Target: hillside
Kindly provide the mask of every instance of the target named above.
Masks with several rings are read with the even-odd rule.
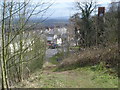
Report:
[[[118,78],[114,76],[108,75],[110,74],[106,74],[102,71],[104,70],[100,71],[95,70],[97,71],[92,70],[92,67],[90,70],[90,67],[79,68],[72,70],[65,71],[59,72],[53,72],[54,67],[53,69],[52,66],[53,68],[52,64],[48,63],[51,64],[47,66],[46,67],[47,69],[42,70],[42,73],[41,70],[39,70],[31,75],[29,79],[28,80],[24,80],[24,81],[15,87],[19,88],[17,87],[22,88],[20,87],[25,88],[29,88],[27,87],[32,88],[117,88],[118,86]],[[48,71],[48,66],[49,66],[50,69]],[[51,66],[51,69],[50,67]]]
[[[100,54],[101,51],[102,53],[102,49],[96,50],[91,50],[91,53],[88,52],[88,49],[78,54],[72,55],[73,58],[69,57],[65,59],[59,64],[54,64],[50,62],[48,62],[44,63],[43,67],[41,70],[37,70],[36,72],[31,75],[30,76],[27,80],[25,80],[17,85],[16,87],[20,87],[29,88],[27,87],[34,88],[118,88],[118,80],[117,73],[115,69],[115,66],[113,67],[109,65],[109,68],[105,66],[107,65],[101,61],[100,62],[101,63],[94,63],[89,61],[87,61],[91,63],[88,64],[88,63],[84,63],[84,61],[86,62],[86,61],[91,59],[91,61],[95,61],[94,59],[96,55]],[[116,50],[117,49],[112,49],[114,48],[112,45],[111,50],[107,51],[108,49],[107,47],[106,49],[106,53],[105,51],[102,55],[101,53],[101,59],[102,61],[102,57],[107,57],[106,58],[104,59],[109,60],[112,58],[112,54],[109,59],[108,57],[105,56],[110,55],[110,53],[115,54]],[[81,56],[80,55],[84,57],[85,58],[80,57],[77,56]],[[79,62],[79,67],[78,65],[77,61],[78,62]],[[79,61],[82,61],[81,64]],[[90,58],[88,59],[84,59],[86,58]],[[95,59],[98,60],[98,58]],[[76,59],[76,63],[75,61]]]
[[[39,23],[43,22],[41,23],[45,26],[49,26],[60,25],[61,26],[69,23],[69,21],[67,17],[62,17],[64,18],[46,18],[48,19],[44,18],[46,19],[42,18],[43,19],[39,18],[34,18],[30,19],[30,22],[35,23]],[[42,22],[44,19],[46,21]]]
[[[101,48],[95,47],[87,48],[84,50],[80,50],[82,51],[71,55],[67,58],[65,59],[59,64],[57,69],[60,70],[69,70],[74,69],[80,67],[78,68],[89,66],[93,66],[98,65],[102,63],[104,65],[102,66],[109,69],[110,68],[115,70],[115,73],[118,73],[118,59],[119,61],[118,52],[118,45],[110,45],[112,46],[104,47],[99,47]]]

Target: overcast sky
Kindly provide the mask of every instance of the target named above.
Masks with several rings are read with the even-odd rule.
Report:
[[[68,17],[72,15],[74,12],[75,14],[75,4],[73,4],[77,1],[79,1],[77,0],[51,0],[53,1],[49,0],[42,0],[44,1],[48,1],[46,2],[52,1],[50,2],[55,2],[51,7],[48,12],[48,14],[53,13],[51,17]],[[110,0],[95,0],[98,2],[96,3],[102,6],[103,4],[103,6],[106,5],[112,1]],[[40,0],[34,0],[34,2],[40,2]],[[85,0],[78,0],[80,1],[83,2],[81,1],[85,1]],[[86,0],[87,1],[89,0]]]
[[[76,12],[75,7],[75,2],[78,1],[78,0],[31,0],[32,2],[37,3],[42,1],[43,2],[52,2],[50,3],[54,2],[54,3],[50,8],[46,14],[46,16],[48,16],[52,14],[51,18],[56,17],[54,18],[61,17],[68,17],[72,15]],[[96,3],[102,6],[108,6],[106,5],[112,1],[117,1],[115,0],[93,0],[98,2]],[[90,1],[88,0],[79,0],[81,2]],[[16,0],[18,1],[20,0]]]

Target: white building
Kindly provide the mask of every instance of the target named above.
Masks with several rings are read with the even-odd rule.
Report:
[[[45,30],[46,37],[47,41],[55,43],[61,46],[62,42],[62,38],[66,38],[65,37],[67,38],[67,29],[64,27],[61,27],[57,28],[52,28],[54,29],[49,28]]]

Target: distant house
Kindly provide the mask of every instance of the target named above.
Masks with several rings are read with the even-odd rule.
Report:
[[[67,38],[67,34],[65,33],[67,33],[67,29],[64,27],[54,27],[50,28],[52,27],[48,28],[50,27],[46,28],[45,32],[46,38],[48,43],[55,43],[59,45],[60,47],[62,43],[62,38]]]
[[[62,43],[62,39],[60,38],[57,39],[57,43],[60,47]]]
[[[53,37],[47,37],[47,41],[53,41]]]
[[[46,38],[48,43],[52,43],[54,39],[54,34],[46,34]]]

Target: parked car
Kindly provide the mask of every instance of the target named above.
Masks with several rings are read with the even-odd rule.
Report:
[[[47,41],[47,46],[50,47],[51,45],[51,41]]]
[[[58,47],[58,44],[52,43],[51,44],[49,47],[49,48],[54,49]]]

